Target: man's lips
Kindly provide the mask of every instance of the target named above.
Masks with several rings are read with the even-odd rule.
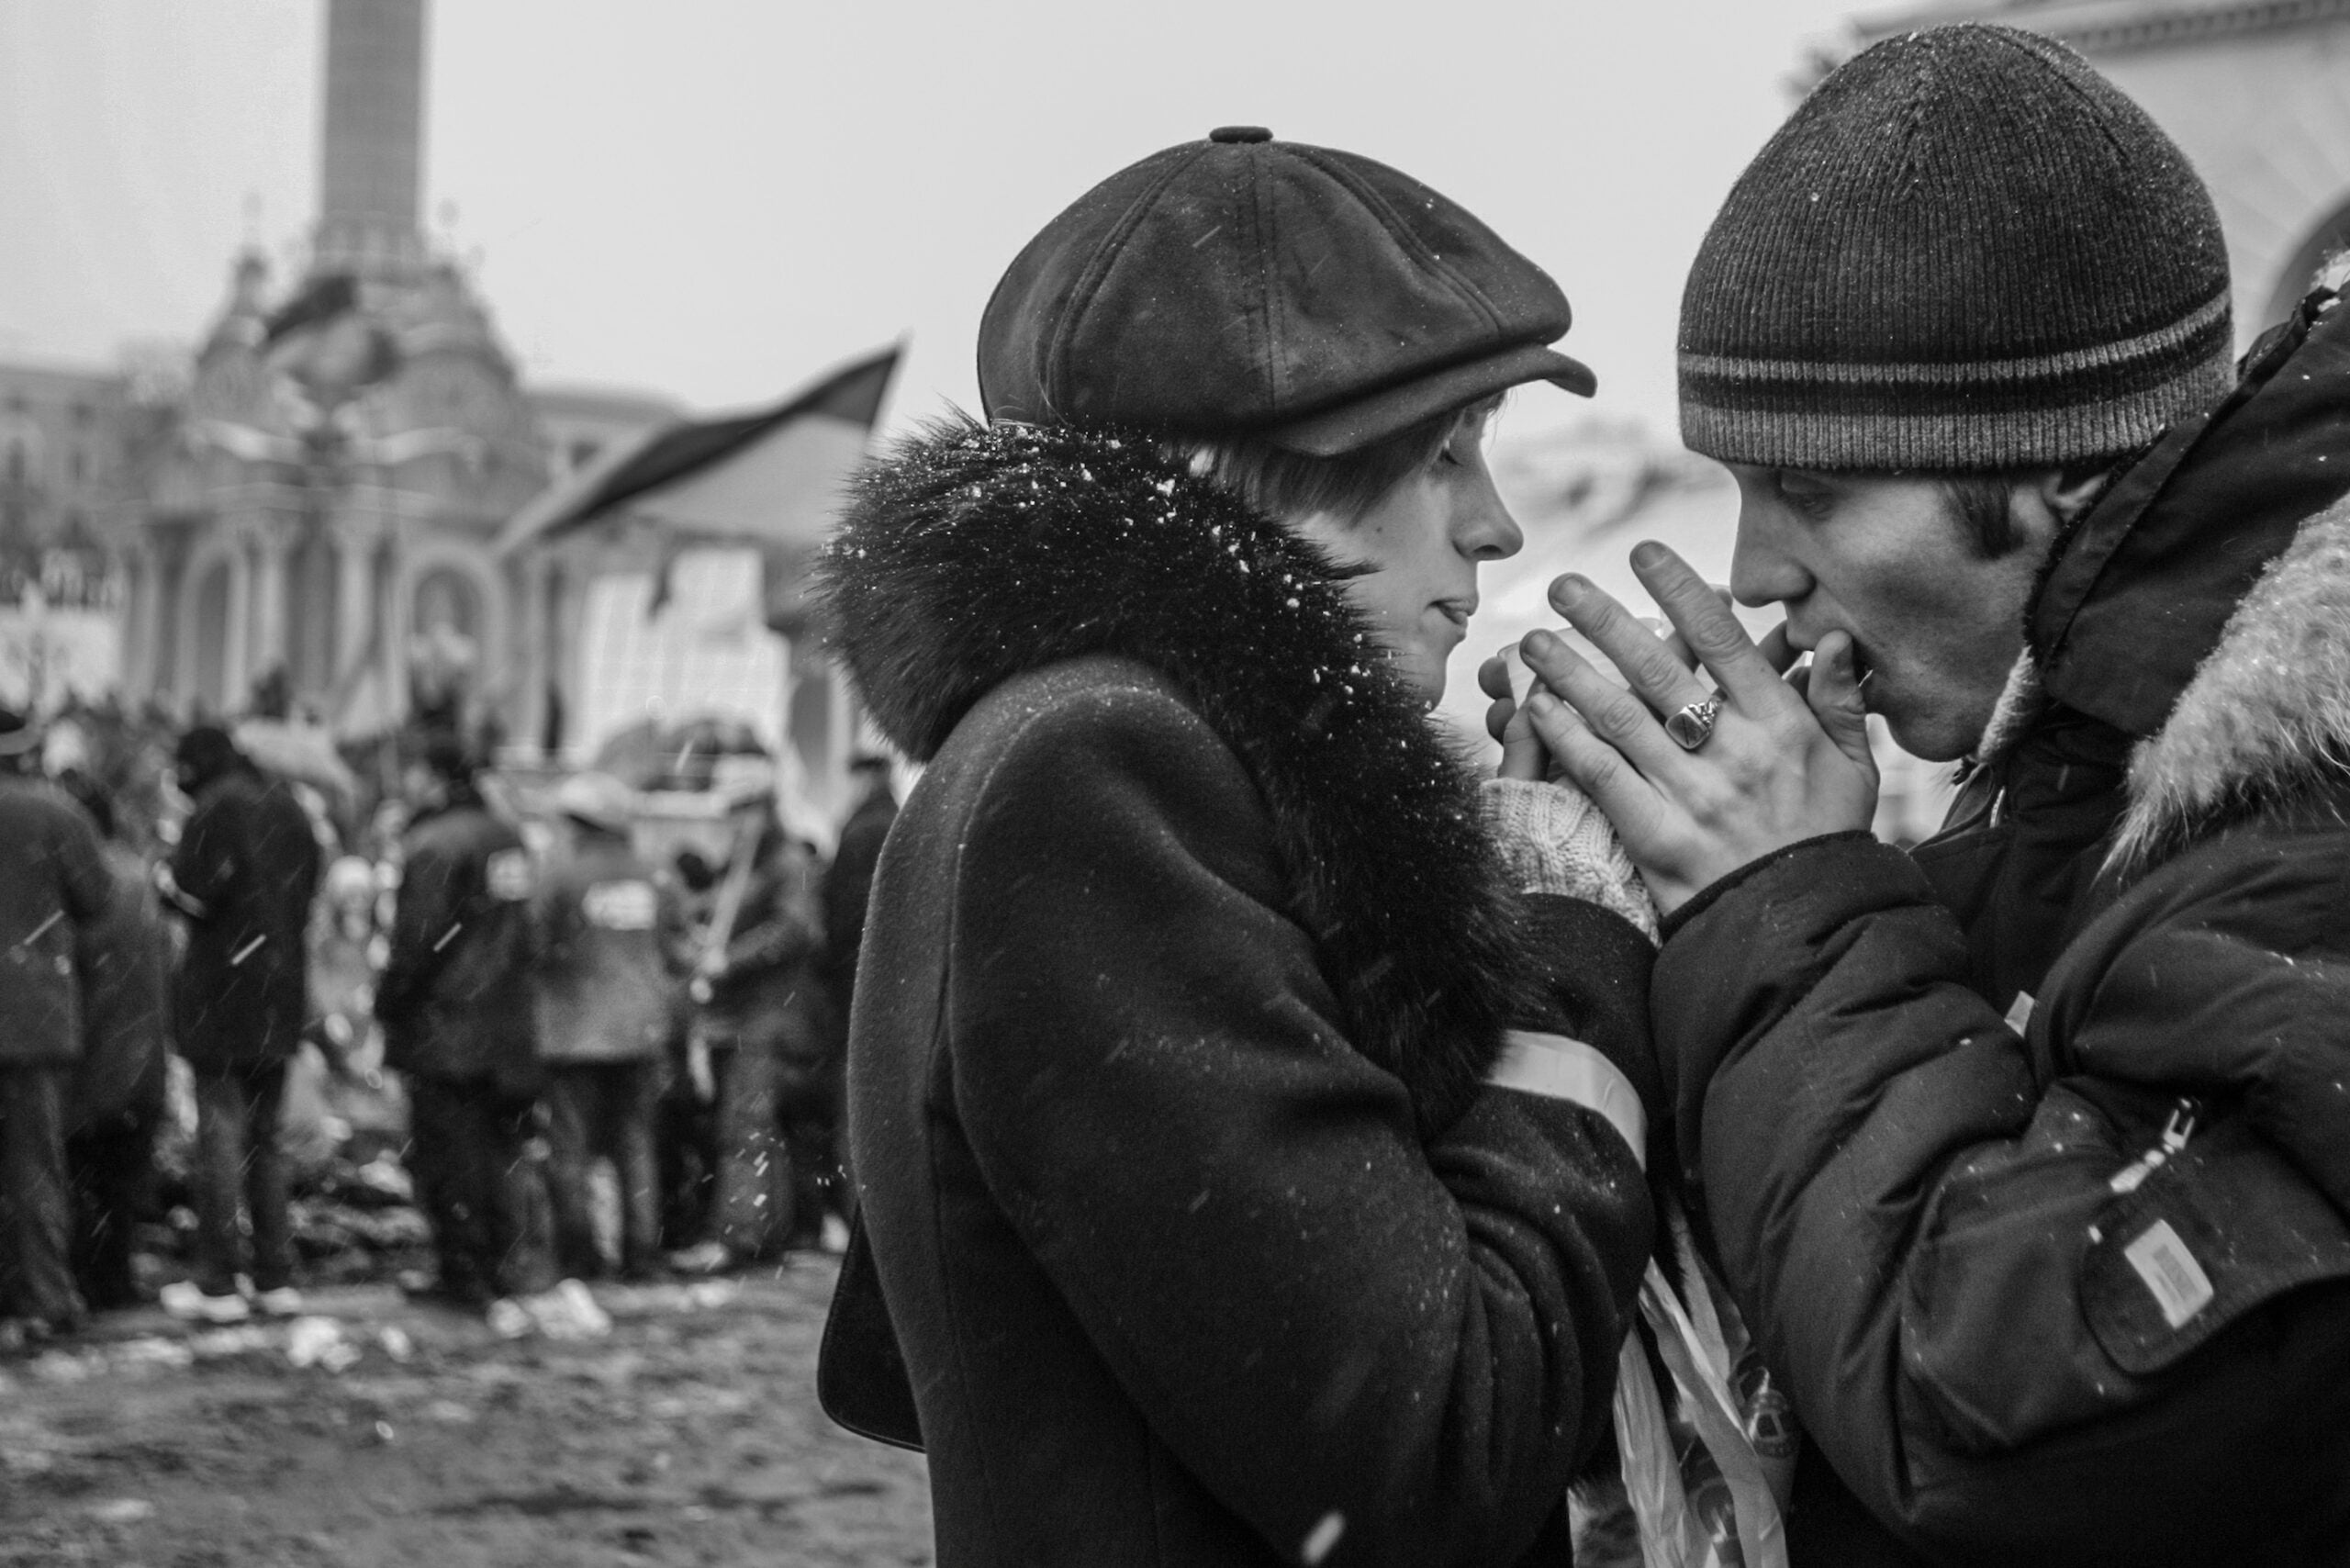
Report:
[[[1847,631],[1845,634],[1850,641],[1852,663],[1856,687],[1862,696],[1864,707],[1868,705],[1876,667],[1864,647]],[[1799,655],[1817,662],[1818,644],[1827,633],[1801,634],[1790,630],[1787,644]]]

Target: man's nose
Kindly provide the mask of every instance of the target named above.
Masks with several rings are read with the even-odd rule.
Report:
[[[1742,498],[1733,552],[1729,586],[1733,599],[1741,606],[1755,609],[1801,599],[1811,588],[1811,578],[1797,561],[1779,544],[1767,508]]]

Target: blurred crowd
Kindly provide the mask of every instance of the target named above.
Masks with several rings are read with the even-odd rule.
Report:
[[[858,799],[827,857],[811,823],[779,808],[776,769],[761,756],[727,756],[675,797],[597,770],[516,782],[480,767],[480,746],[452,727],[418,725],[386,743],[372,792],[321,738],[283,722],[170,729],[108,711],[38,724],[0,709],[0,1348],[23,1348],[79,1331],[94,1313],[154,1300],[176,1316],[217,1324],[302,1312],[306,1264],[296,1221],[305,1182],[374,1193],[421,1215],[403,1288],[507,1325],[597,1310],[580,1282],[716,1272],[845,1242],[850,1189],[841,1168],[840,1095],[846,1019],[872,869],[896,805],[886,758],[857,759]]]

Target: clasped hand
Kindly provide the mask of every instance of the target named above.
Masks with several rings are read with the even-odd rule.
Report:
[[[1601,589],[1571,573],[1550,585],[1550,604],[1617,667],[1629,689],[1604,677],[1558,636],[1539,631],[1524,639],[1520,651],[1538,681],[1522,710],[1512,700],[1502,659],[1490,659],[1480,672],[1480,687],[1495,699],[1488,724],[1505,745],[1504,776],[1540,777],[1544,759],[1589,795],[1611,821],[1660,910],[1667,913],[1710,884],[1781,847],[1823,834],[1869,826],[1879,787],[1851,638],[1840,631],[1828,633],[1802,669],[1783,625],[1756,644],[1716,592],[1671,550],[1651,542],[1634,550],[1632,566],[1675,631],[1669,639],[1652,631]],[[1717,695],[1721,702],[1711,734],[1695,750],[1685,750],[1666,733],[1662,717]]]

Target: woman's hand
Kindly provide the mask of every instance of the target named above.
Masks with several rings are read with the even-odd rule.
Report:
[[[1521,655],[1514,661],[1515,645],[1493,655],[1481,666],[1477,677],[1481,689],[1494,700],[1488,711],[1487,727],[1494,739],[1503,746],[1503,758],[1496,778],[1538,783],[1559,776],[1558,770],[1520,700],[1531,683]]]
[[[1634,552],[1632,566],[1698,664],[1718,685],[1721,703],[1710,734],[1695,749],[1683,750],[1659,719],[1717,695],[1673,649],[1602,590],[1571,573],[1552,583],[1550,601],[1624,675],[1630,689],[1610,682],[1557,636],[1539,632],[1524,640],[1522,653],[1541,687],[1503,722],[1505,778],[1525,766],[1523,734],[1513,765],[1510,732],[1522,723],[1571,778],[1592,796],[1614,824],[1661,910],[1669,913],[1706,886],[1780,847],[1825,834],[1868,827],[1876,804],[1877,777],[1848,636],[1831,632],[1817,650],[1809,670],[1781,679],[1793,656],[1781,631],[1759,648],[1716,594],[1676,555],[1661,544],[1645,543]]]

